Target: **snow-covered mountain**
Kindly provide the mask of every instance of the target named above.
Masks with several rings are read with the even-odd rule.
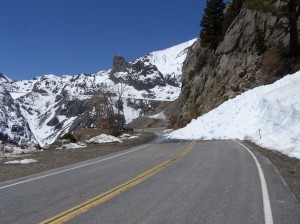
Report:
[[[13,81],[4,75],[5,74],[0,73],[0,84],[10,82],[11,82]]]
[[[101,120],[110,118],[117,112],[116,105],[120,88],[122,88],[123,109],[122,113],[127,123],[144,113],[153,110],[154,104],[158,101],[173,101],[180,95],[180,78],[182,65],[187,55],[187,48],[191,46],[196,40],[196,39],[184,43],[164,50],[151,53],[132,62],[127,62],[120,56],[116,56],[113,61],[112,69],[91,74],[81,74],[73,76],[66,76],[60,77],[53,75],[47,75],[28,80],[13,82],[10,79],[3,83],[3,90],[8,91],[14,101],[19,107],[20,112],[28,123],[33,134],[41,146],[52,143],[59,137],[65,133],[77,130],[81,127],[98,127]],[[8,125],[10,129],[12,124],[4,123],[2,125]]]
[[[204,140],[223,139],[239,139],[241,140],[248,139],[265,148],[279,151],[286,155],[300,159],[300,111],[300,71],[294,74],[286,76],[272,84],[255,88],[225,102],[215,109],[191,122],[184,128],[176,130],[168,135],[169,138],[182,139],[200,139]]]
[[[20,107],[13,99],[7,90],[2,85],[8,84],[13,81],[0,73],[0,140],[3,141],[10,142],[16,144],[21,145],[24,140],[29,139],[36,143],[35,137],[34,137],[26,120],[23,116],[21,112]]]

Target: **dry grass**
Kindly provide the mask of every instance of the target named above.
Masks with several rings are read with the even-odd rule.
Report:
[[[282,59],[279,53],[274,50],[273,51],[269,51],[262,57],[261,64],[262,69],[264,73],[271,75],[277,75],[273,73],[276,73],[278,69],[282,63]]]

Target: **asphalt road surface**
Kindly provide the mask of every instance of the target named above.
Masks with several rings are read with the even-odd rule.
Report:
[[[286,224],[300,223],[300,207],[278,172],[267,159],[258,154],[252,155],[245,147],[234,141],[214,141],[198,142],[166,141],[162,139],[158,139],[150,144],[132,148],[124,151],[70,166],[11,181],[0,183],[0,224],[65,223],[86,223],[90,224],[109,223],[135,223],[139,224],[148,223],[178,223],[187,224],[192,223],[219,224],[229,223],[258,224],[271,223]]]

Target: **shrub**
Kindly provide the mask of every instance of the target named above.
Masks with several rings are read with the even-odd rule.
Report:
[[[64,134],[60,139],[63,140],[69,140],[70,142],[75,143],[77,142],[77,140],[73,134],[69,132],[69,133]]]
[[[261,64],[263,72],[267,73],[268,74],[274,73],[275,70],[276,72],[278,68],[282,61],[281,57],[280,56],[276,51],[273,50],[271,51],[266,52],[262,58]]]

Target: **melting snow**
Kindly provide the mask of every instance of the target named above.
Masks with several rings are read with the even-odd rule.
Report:
[[[118,143],[123,142],[120,139],[110,135],[102,134],[101,135],[94,137],[87,141],[89,143]]]
[[[150,116],[147,117],[154,119],[158,119],[165,120],[166,118],[165,114],[163,113],[165,112],[160,112],[160,113]]]
[[[18,160],[8,161],[3,164],[25,164],[36,163],[37,161],[38,160],[30,159],[26,159],[22,160]]]
[[[68,144],[64,144],[60,147],[57,148],[59,149],[72,149],[85,148],[87,145],[83,143],[70,143]]]

